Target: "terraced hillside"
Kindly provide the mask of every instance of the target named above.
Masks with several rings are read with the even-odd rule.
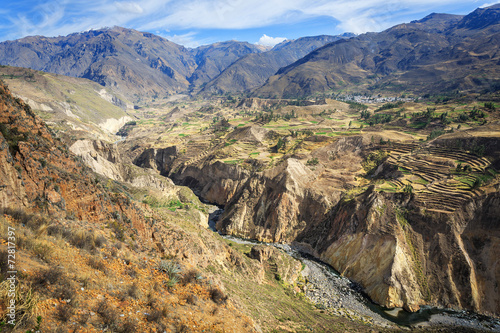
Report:
[[[430,211],[446,213],[452,213],[473,198],[481,194],[480,188],[483,182],[491,179],[498,173],[491,167],[491,163],[487,158],[478,156],[466,151],[455,150],[426,144],[410,143],[394,143],[381,149],[389,154],[387,161],[389,165],[395,166],[400,171],[400,176],[390,180],[394,188],[415,193],[415,202],[419,205]]]

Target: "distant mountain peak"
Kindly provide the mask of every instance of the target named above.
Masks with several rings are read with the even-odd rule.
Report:
[[[329,94],[352,89],[361,93],[379,91],[427,93],[447,92],[453,90],[476,92],[491,91],[496,90],[499,73],[498,33],[500,29],[500,5],[491,8],[478,9],[466,16],[433,13],[420,20],[395,26],[379,33],[367,33],[351,39],[345,39],[325,45],[290,65],[281,69],[262,86],[253,92],[253,96],[284,98],[306,97],[324,93]]]
[[[492,25],[499,24],[500,22],[500,3],[495,5],[483,8],[478,8],[470,14],[466,15],[458,25],[458,29],[471,29],[476,30],[485,28]]]

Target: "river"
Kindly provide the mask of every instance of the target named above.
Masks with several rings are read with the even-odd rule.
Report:
[[[342,276],[329,265],[289,245],[283,244],[265,243],[224,235],[219,232],[222,237],[241,244],[265,244],[279,248],[291,256],[301,261],[306,266],[302,272],[308,282],[305,288],[305,296],[319,308],[328,311],[337,315],[354,319],[361,319],[376,325],[386,327],[393,327],[397,325],[409,327],[422,327],[439,325],[454,326],[458,331],[461,327],[493,332],[500,332],[500,320],[466,311],[460,311],[449,309],[445,309],[428,306],[422,306],[419,311],[412,313],[400,308],[388,309],[380,306],[372,301],[363,291],[362,287],[356,283]],[[216,206],[211,206],[209,220],[209,228],[217,233],[215,225],[224,210]]]

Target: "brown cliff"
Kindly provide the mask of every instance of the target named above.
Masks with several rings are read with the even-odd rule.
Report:
[[[2,190],[0,194],[0,203],[2,207],[22,206],[29,211],[46,213],[64,217],[70,215],[93,222],[103,222],[111,218],[112,213],[116,211],[127,212],[131,217],[136,216],[137,207],[127,207],[121,204],[120,195],[110,196],[96,180],[95,176],[76,156],[69,152],[66,146],[53,136],[47,126],[31,111],[30,107],[17,98],[13,98],[7,88],[2,85],[0,91],[2,98],[0,102],[0,123],[2,127],[1,140]]]

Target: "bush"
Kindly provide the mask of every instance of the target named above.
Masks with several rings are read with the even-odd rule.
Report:
[[[127,293],[131,298],[136,299],[136,300],[141,298],[142,294],[142,293],[138,287],[136,283],[133,283],[133,284],[129,286]]]
[[[52,285],[56,284],[62,277],[63,279],[64,274],[61,268],[57,266],[51,266],[43,270],[39,271],[34,280],[35,285],[40,285],[40,286],[49,284]]]
[[[170,279],[174,277],[178,277],[178,275],[181,271],[180,267],[177,263],[170,260],[161,260],[159,264],[157,269],[167,274]]]
[[[113,220],[108,225],[113,231],[115,234],[116,239],[117,239],[120,241],[124,241],[125,239],[125,231],[124,227],[120,225],[117,221]]]
[[[148,322],[157,322],[161,321],[161,319],[167,316],[167,311],[166,307],[162,306],[164,307],[158,308],[152,309],[152,310],[149,315],[149,316],[145,317]]]
[[[60,304],[57,308],[55,312],[55,317],[59,320],[63,322],[66,322],[74,315],[75,311],[73,307],[69,304]]]
[[[170,289],[172,288],[179,283],[179,278],[176,276],[174,276],[170,278],[169,279],[165,284],[168,289]]]
[[[53,252],[53,247],[48,243],[44,241],[35,241],[33,244],[32,249],[35,255],[46,262],[49,262]]]
[[[308,160],[306,164],[310,166],[314,166],[318,164],[319,163],[318,158],[312,158]]]
[[[200,282],[202,278],[201,274],[197,271],[193,269],[192,269],[183,274],[182,279],[181,277],[180,282],[184,285],[186,285],[190,283],[196,283]]]
[[[195,305],[198,301],[198,297],[196,295],[190,294],[186,297],[186,301],[188,304]]]
[[[227,300],[228,297],[217,287],[214,287],[209,290],[210,299],[211,298],[213,302],[219,305],[224,304]]]
[[[121,333],[137,332],[138,330],[138,324],[134,321],[130,319],[128,319],[128,320],[124,322],[122,326],[117,329],[116,332]]]
[[[485,104],[484,102],[484,107],[490,110],[495,111],[496,107],[495,109],[495,106],[493,102],[486,102]]]
[[[106,266],[102,259],[96,258],[95,256],[91,256],[88,260],[88,265],[92,268],[105,272],[107,271]]]
[[[104,324],[107,326],[109,326],[113,324],[117,321],[118,317],[118,313],[117,313],[116,309],[108,305],[107,301],[104,299],[98,303],[94,309],[94,313],[95,312],[100,315],[102,319]]]
[[[362,164],[363,169],[368,173],[366,174],[371,174],[379,165],[383,163],[383,162],[387,156],[386,152],[382,150],[378,150],[369,154],[366,158],[362,163]]]
[[[433,130],[427,137],[427,141],[431,140],[440,136],[446,133],[445,132],[444,130]]]

